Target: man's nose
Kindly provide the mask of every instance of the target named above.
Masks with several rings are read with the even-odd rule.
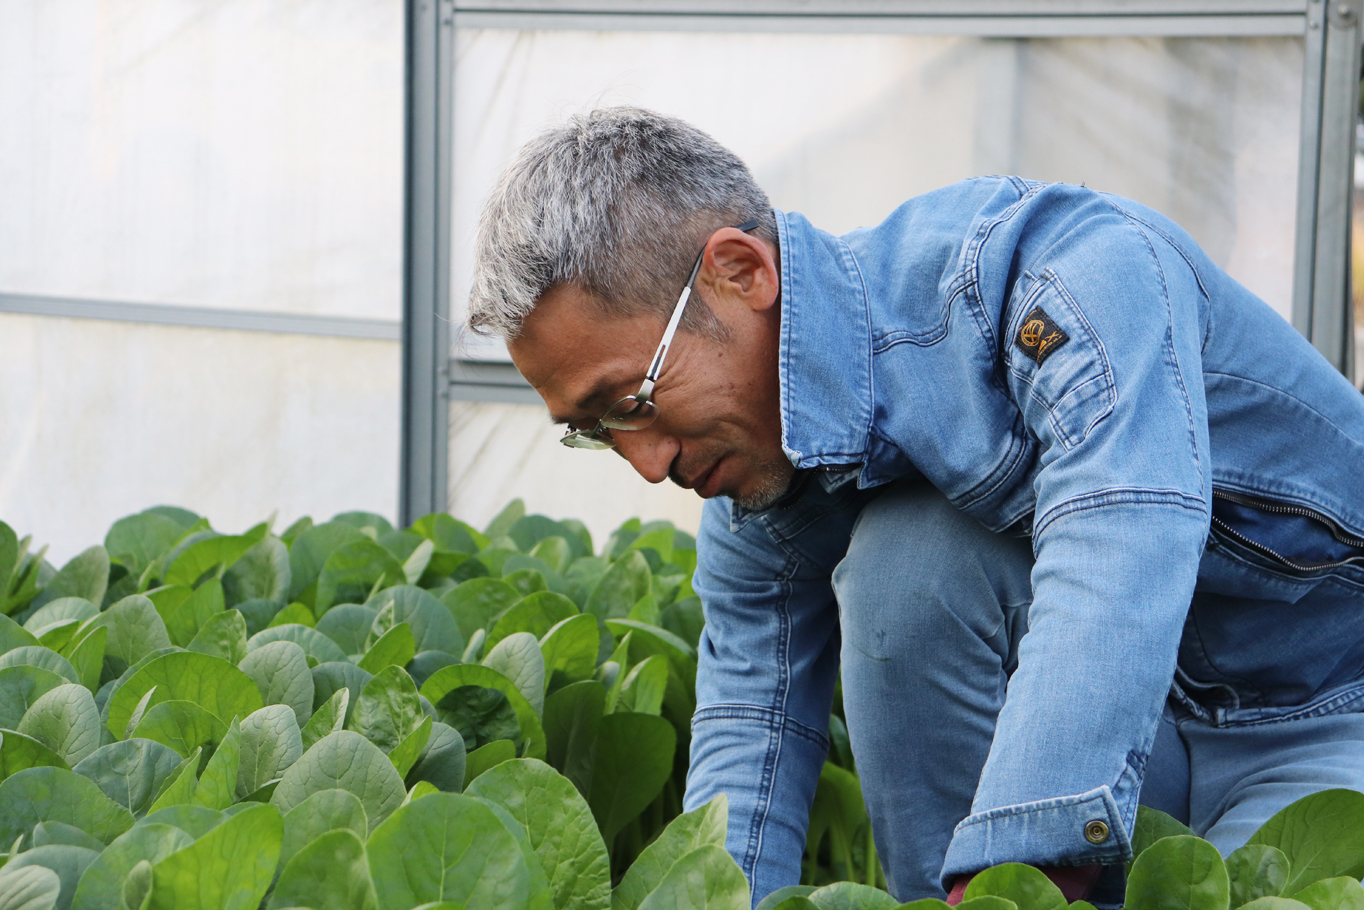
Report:
[[[659,483],[666,479],[678,449],[676,441],[652,428],[637,430],[616,430],[612,433],[616,453],[627,460],[642,477],[651,483]]]

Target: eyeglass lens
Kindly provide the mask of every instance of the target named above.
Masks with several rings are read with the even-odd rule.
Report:
[[[643,429],[654,421],[658,413],[656,405],[650,401],[640,401],[634,397],[628,397],[616,403],[600,420],[600,425],[610,429],[632,430]]]

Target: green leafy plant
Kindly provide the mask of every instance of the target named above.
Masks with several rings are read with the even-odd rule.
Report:
[[[0,907],[243,906],[393,907],[445,902],[482,906],[607,907],[614,884],[680,812],[700,610],[691,586],[695,540],[664,523],[627,522],[598,555],[584,526],[526,514],[518,500],[481,532],[445,515],[430,515],[399,531],[375,514],[346,513],[320,525],[306,519],[277,534],[266,522],[240,535],[223,535],[189,511],[161,506],[117,521],[105,539],[58,570],[0,523],[0,828],[10,849],[0,870]],[[649,889],[632,886],[640,904],[683,857],[669,855]],[[723,821],[687,851],[723,845]],[[440,850],[426,848],[434,830],[450,835]],[[198,878],[214,879],[212,892],[191,893]],[[712,855],[687,861],[709,868],[721,860]]]
[[[229,536],[188,510],[162,506],[116,521],[103,542],[57,568],[0,522],[0,850],[0,910],[191,908],[405,910],[416,907],[563,910],[748,909],[751,897],[741,871],[725,850],[724,800],[681,813],[702,612],[691,586],[696,541],[666,523],[626,522],[598,550],[582,524],[528,514],[516,500],[481,531],[440,513],[398,530],[380,516],[352,511],[319,525],[305,518],[277,534],[268,522]],[[1206,910],[1364,907],[1364,795],[1333,790],[1290,805],[1228,859],[1174,820],[1142,808],[1135,833],[1127,906]],[[838,699],[829,727],[833,746],[815,795],[801,885],[767,896],[761,910],[942,907],[940,900],[901,905],[886,893]],[[1007,864],[978,875],[967,891],[967,910],[1063,907],[1061,895],[1035,868]]]

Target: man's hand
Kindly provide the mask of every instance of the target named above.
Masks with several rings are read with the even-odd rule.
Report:
[[[1039,867],[1040,871],[1059,888],[1068,903],[1086,899],[1103,866],[1098,864],[1076,867]],[[951,906],[956,906],[962,902],[967,887],[973,876],[957,876],[946,902]]]

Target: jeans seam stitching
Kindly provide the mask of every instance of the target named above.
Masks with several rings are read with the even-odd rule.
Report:
[[[830,747],[828,738],[812,727],[794,718],[771,709],[755,705],[724,704],[709,706],[698,710],[693,716],[692,730],[701,722],[736,719],[762,721],[774,728],[780,727],[826,749]]]
[[[1047,404],[1042,397],[1030,391],[1030,396],[1048,410],[1048,422],[1066,450],[1072,450],[1084,440],[1097,424],[1112,412],[1114,395],[1112,383],[1106,373],[1089,378],[1075,386],[1053,404]],[[1109,399],[1109,404],[1104,413],[1093,419],[1084,429],[1080,439],[1074,439],[1061,423],[1058,410],[1067,399],[1079,394],[1089,386],[1102,381],[1102,387]]]
[[[774,784],[784,732],[784,726],[775,726],[769,732],[767,753],[764,760],[758,791],[760,795],[758,802],[759,811],[754,814],[749,833],[749,843],[744,864],[746,871],[755,869],[763,847],[763,836],[771,810],[775,788]],[[790,684],[790,623],[789,604],[792,594],[790,579],[800,565],[787,550],[787,562],[780,580],[782,594],[777,611],[779,626],[778,661],[778,675],[774,711],[784,715]]]
[[[1102,371],[1068,392],[1056,401],[1057,408],[1069,396],[1092,381],[1102,380],[1107,399],[1107,407],[1094,417],[1084,429],[1078,441],[1066,447],[1068,451],[1085,440],[1098,424],[1110,416],[1116,407],[1118,396],[1111,363],[1102,339],[1058,275],[1050,267],[1043,272],[1080,323],[1094,344]],[[1056,412],[1048,407],[1049,421],[1057,428]],[[1057,434],[1069,439],[1069,434]]]
[[[1020,192],[1017,184],[1009,183],[1020,196],[995,217],[986,221],[968,242],[961,274],[965,279],[963,289],[967,306],[989,349],[998,350],[1000,342],[994,337],[979,289],[980,261],[984,247],[988,244],[995,229],[1013,220],[1036,193],[1030,189]]]
[[[787,523],[778,524],[774,521],[770,511],[752,513],[760,518],[773,542],[791,559],[800,560],[805,554],[797,553],[791,541],[829,516],[846,511],[855,505],[853,499],[826,506],[822,506],[808,510],[799,517]],[[782,580],[788,580],[794,574],[794,570],[789,570]]]
[[[1175,378],[1180,390],[1188,422],[1189,441],[1201,484],[1206,486],[1205,474],[1199,452],[1196,426],[1188,390],[1184,381],[1178,355],[1174,345],[1173,330],[1174,314],[1165,273],[1148,235],[1139,228],[1133,228],[1142,237],[1161,280],[1163,295],[1168,315],[1164,348]]]
[[[1019,425],[1022,421],[1021,416],[1016,419],[1013,432],[1009,433],[1009,450],[982,481],[959,497],[952,500],[957,507],[966,510],[987,498],[1003,486],[1020,466],[1028,449],[1023,440],[1026,430],[1020,431]]]
[[[1032,801],[1000,807],[971,815],[961,821],[954,830],[953,841],[969,829],[993,822],[1044,812],[1049,812],[1096,803],[1101,806],[1111,821],[1124,824],[1122,813],[1110,788],[1105,785],[1085,793]],[[1117,843],[1110,846],[1106,844],[1099,849],[1109,853],[1115,846],[1125,857],[1131,853],[1130,836],[1125,828],[1114,832],[1117,836]]]
[[[1237,727],[1268,726],[1273,724],[1334,715],[1338,713],[1358,713],[1356,712],[1339,712],[1341,707],[1364,699],[1364,680],[1352,688],[1320,702],[1310,703],[1286,714],[1241,721],[1225,719],[1224,709],[1215,710],[1216,727]],[[1275,710],[1272,708],[1240,709],[1241,710]]]
[[[874,408],[870,403],[875,402],[874,377],[875,373],[874,360],[874,344],[872,340],[870,328],[872,322],[870,296],[866,284],[865,276],[855,255],[850,246],[841,238],[836,238],[837,246],[841,257],[845,259],[843,264],[846,271],[850,264],[857,274],[864,314],[868,328],[866,356],[866,394],[865,399],[868,403],[865,424],[861,427],[863,449],[865,450],[869,433],[875,422]]]
[[[1205,299],[1212,300],[1206,288],[1195,264],[1179,245],[1175,242],[1171,236],[1163,230],[1138,216],[1134,213],[1117,205],[1108,194],[1104,194],[1117,211],[1126,219],[1140,224],[1156,233],[1177,252],[1189,267]]]
[[[1339,423],[1308,402],[1284,388],[1267,384],[1256,379],[1238,374],[1212,370],[1206,370],[1204,376],[1212,376],[1223,377],[1254,385],[1269,392],[1290,399],[1303,408],[1310,411],[1325,423],[1341,437],[1350,440],[1349,436],[1340,428]]]
[[[1087,796],[1077,794],[1070,796],[1056,797],[1002,806],[971,815],[961,821],[957,827],[957,831],[996,820],[1014,818],[1020,816],[1083,805],[1097,801],[1103,803],[1102,793]]]
[[[1035,524],[1034,537],[1035,542],[1051,523],[1071,513],[1122,504],[1151,505],[1175,505],[1206,517],[1206,508],[1202,499],[1176,490],[1161,490],[1137,488],[1116,488],[1098,491],[1068,500],[1054,507],[1043,515]]]

